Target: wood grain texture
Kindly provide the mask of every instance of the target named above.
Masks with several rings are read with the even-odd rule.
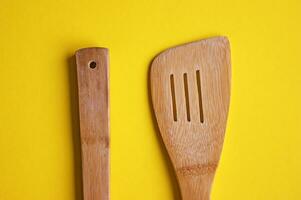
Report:
[[[176,172],[180,187],[183,200],[209,200],[211,187],[222,149],[224,138],[229,105],[231,72],[230,59],[230,49],[228,39],[224,37],[215,37],[169,49],[158,55],[152,62],[150,76],[151,92],[154,110],[160,131],[164,142]]]
[[[81,49],[76,52],[77,76],[78,82],[80,129],[82,156],[83,191],[84,200],[109,200],[109,102],[108,61],[108,49],[104,48],[87,48],[85,49]]]

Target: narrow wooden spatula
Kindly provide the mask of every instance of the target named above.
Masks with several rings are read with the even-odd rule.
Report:
[[[150,75],[151,93],[154,110],[160,131],[164,142],[176,172],[183,200],[209,200],[211,187],[222,149],[225,131],[229,105],[231,72],[230,59],[230,49],[228,40],[224,37],[215,37],[169,49],[158,55],[152,62]]]
[[[82,154],[83,193],[84,200],[109,200],[109,100],[108,89],[109,85],[108,80],[108,49],[104,48],[84,48],[86,49],[81,49],[76,52],[77,77],[78,83],[79,109],[81,146]]]

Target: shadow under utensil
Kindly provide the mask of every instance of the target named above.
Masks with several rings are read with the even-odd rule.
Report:
[[[181,200],[181,196],[179,187],[175,172],[174,168],[172,164],[164,143],[162,138],[160,134],[159,128],[156,119],[155,114],[153,108],[153,104],[151,98],[151,88],[150,77],[151,65],[153,61],[154,60],[152,60],[149,65],[148,74],[147,72],[148,88],[148,98],[149,104],[151,107],[151,115],[154,127],[158,141],[160,144],[162,154],[164,158],[168,173],[168,174],[170,178],[173,192],[173,196],[174,200]]]
[[[70,114],[72,129],[73,147],[74,155],[74,165],[75,195],[75,199],[78,200],[83,200],[82,181],[82,175],[81,154],[80,132],[79,115],[78,94],[77,80],[76,69],[76,65],[75,56],[73,56],[68,58],[67,62],[68,66],[69,82],[70,104]]]

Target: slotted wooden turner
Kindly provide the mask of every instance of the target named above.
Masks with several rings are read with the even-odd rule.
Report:
[[[222,149],[225,131],[229,105],[231,72],[230,59],[230,49],[228,40],[224,37],[214,37],[169,49],[158,55],[152,62],[150,75],[151,93],[154,111],[163,140],[176,172],[183,200],[209,200],[211,187]]]

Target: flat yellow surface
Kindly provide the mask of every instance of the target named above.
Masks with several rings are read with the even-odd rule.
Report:
[[[159,136],[154,127],[148,93],[147,81],[149,65],[154,56],[164,49],[180,44],[216,35],[228,36],[231,44],[232,58],[232,91],[230,111],[225,142],[221,160],[213,187],[212,200],[299,200],[301,196],[301,63],[300,56],[301,36],[301,4],[299,0],[254,0],[250,1],[234,0],[136,0],[91,0],[87,1],[71,0],[42,1],[38,0],[0,0],[0,200],[80,200],[81,191],[78,131],[78,121],[76,107],[74,68],[70,60],[76,49],[92,46],[102,46],[110,48],[111,124],[111,200],[165,200],[180,199],[174,175]]]

